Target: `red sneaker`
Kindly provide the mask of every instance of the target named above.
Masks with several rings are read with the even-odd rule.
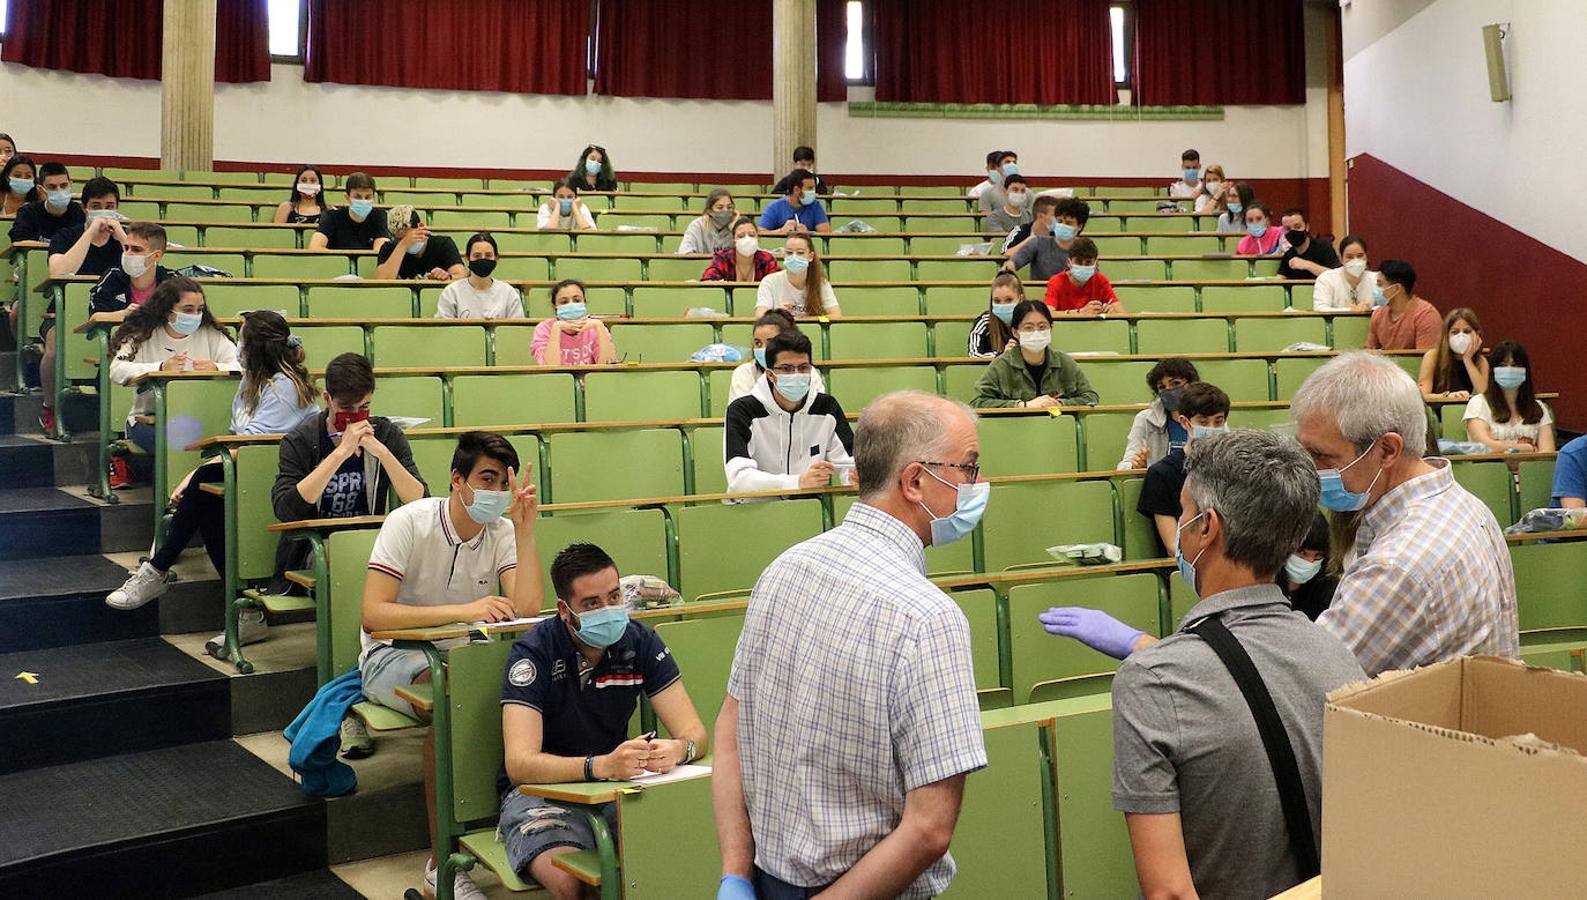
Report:
[[[110,463],[109,485],[113,489],[119,489],[128,487],[132,485],[133,479],[129,464],[122,456],[112,456]]]
[[[38,421],[45,435],[50,436],[55,433],[56,421],[56,417],[55,412],[52,407],[46,406],[41,406],[38,417]]]

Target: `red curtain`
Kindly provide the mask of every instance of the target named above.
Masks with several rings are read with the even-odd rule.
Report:
[[[594,93],[613,96],[745,100],[766,100],[772,97],[772,54],[773,14],[770,0],[597,0]],[[846,100],[847,83],[844,74],[844,47],[847,31],[844,0],[817,0],[817,96],[820,101]],[[689,35],[689,46],[680,48],[676,36]]]
[[[584,95],[585,91],[589,0],[310,0],[305,81],[457,90]]]
[[[1117,96],[1112,74],[1111,29],[1108,0],[1055,0],[1029,9],[992,7],[960,0],[875,0],[874,24],[877,101],[895,102],[1083,104],[1114,104]]]
[[[160,79],[162,64],[163,0],[14,0],[7,4],[6,37],[0,48],[0,59],[34,67],[139,79]],[[215,79],[220,82],[268,81],[270,77],[267,0],[218,0]]]
[[[1266,0],[1254,4],[1245,0],[1136,0],[1133,102],[1139,105],[1276,105],[1305,103],[1305,48],[1302,0]]]

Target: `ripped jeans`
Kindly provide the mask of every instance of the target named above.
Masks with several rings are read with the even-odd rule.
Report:
[[[508,859],[515,872],[527,877],[532,861],[546,850],[563,846],[594,850],[596,844],[594,834],[584,814],[539,797],[523,794],[516,787],[503,794],[497,835],[504,845]],[[618,833],[616,803],[606,803],[598,807],[615,839]]]

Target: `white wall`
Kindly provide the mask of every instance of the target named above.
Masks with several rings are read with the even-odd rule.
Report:
[[[1344,61],[1347,155],[1370,154],[1451,196],[1579,260],[1587,260],[1587,235],[1580,227],[1576,201],[1587,189],[1581,149],[1587,145],[1587,96],[1582,95],[1581,48],[1587,41],[1587,23],[1581,0],[1396,0],[1403,6],[1422,6],[1382,35],[1351,19],[1372,5],[1359,0],[1343,12],[1346,35],[1360,34],[1355,53]],[[1497,104],[1490,100],[1480,27],[1497,22],[1511,23],[1506,41],[1513,100]],[[1453,235],[1454,240],[1474,240],[1474,236]]]

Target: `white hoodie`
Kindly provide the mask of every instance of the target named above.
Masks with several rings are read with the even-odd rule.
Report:
[[[725,416],[724,459],[729,493],[778,490],[798,490],[799,477],[816,461],[825,460],[836,466],[852,466],[853,432],[836,398],[813,387],[799,408],[790,414],[777,404],[769,379],[763,376],[757,380],[751,393],[732,402]]]

